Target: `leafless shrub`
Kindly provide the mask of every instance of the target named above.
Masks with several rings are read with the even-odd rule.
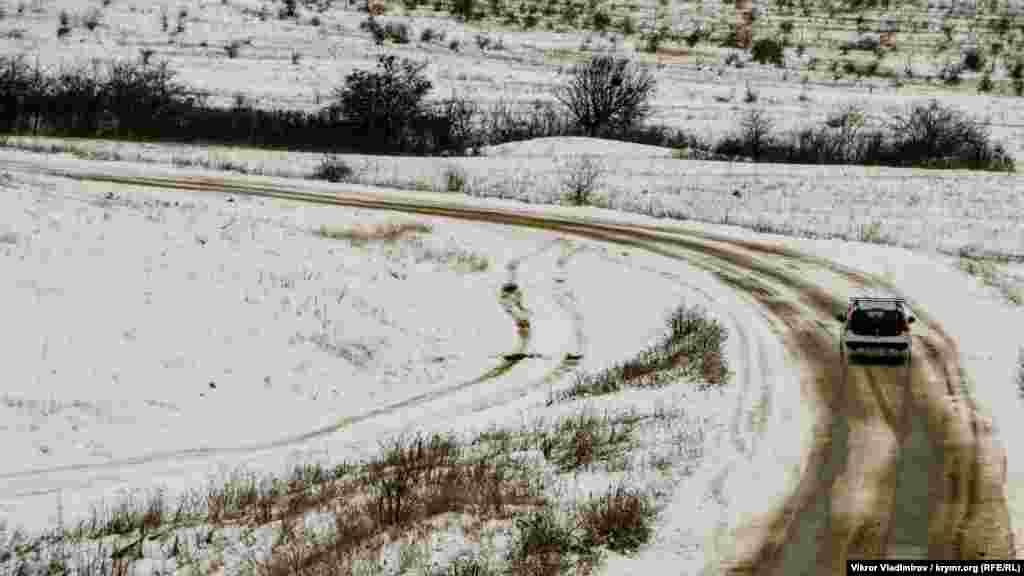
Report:
[[[234,40],[224,47],[225,52],[229,58],[233,59],[237,57],[241,46],[241,42],[237,40]]]
[[[598,54],[589,61],[573,68],[569,82],[555,89],[555,98],[566,108],[578,127],[588,136],[596,136],[608,133],[621,133],[634,126],[650,112],[649,101],[657,87],[654,78],[647,70],[634,65],[627,59]]]
[[[952,86],[961,83],[961,77],[964,67],[962,63],[950,63],[943,66],[939,73],[939,76],[945,84]]]
[[[753,103],[757,101],[759,97],[758,92],[752,88],[749,82],[747,82],[743,99],[745,103]]]
[[[58,26],[57,33],[58,38],[62,38],[71,32],[70,15],[66,11],[62,10],[59,15],[59,22]]]
[[[82,19],[82,24],[90,31],[94,31],[102,22],[102,14],[99,9],[94,8],[85,14]]]
[[[989,71],[985,71],[982,75],[979,81],[977,89],[979,93],[986,93],[991,92],[994,87],[994,84],[992,80],[991,75]]]
[[[934,99],[925,104],[917,104],[911,107],[908,113],[895,115],[888,125],[897,140],[896,150],[900,156],[913,160],[915,165],[923,165],[927,167],[939,167],[943,166],[993,170],[1014,171],[1014,162],[1000,144],[993,144],[987,127],[953,108],[942,105]]]
[[[562,182],[569,200],[574,206],[585,206],[590,204],[592,194],[600,181],[604,171],[599,161],[591,155],[583,155],[572,161],[568,167],[568,172],[564,177]]]
[[[867,118],[862,108],[854,104],[850,104],[842,106],[827,116],[825,126],[831,130],[832,137],[826,140],[832,149],[826,153],[831,157],[841,157],[850,162],[854,161],[861,155],[857,145],[860,140],[860,133],[865,126]]]
[[[184,7],[180,7],[178,13],[178,19],[175,31],[175,33],[179,35],[185,33],[186,19],[188,15],[188,10]]]
[[[279,18],[283,20],[290,19],[294,19],[298,17],[297,6],[297,0],[284,0],[284,3],[279,12]]]
[[[330,156],[325,156],[310,177],[314,179],[325,180],[332,183],[343,182],[348,182],[352,180],[354,172],[352,168],[342,160],[338,158]]]
[[[743,117],[741,123],[740,139],[746,151],[756,160],[761,156],[761,152],[770,144],[770,135],[773,123],[763,108],[750,109]]]
[[[465,193],[466,177],[465,172],[456,166],[450,166],[444,171],[445,191],[453,193]]]

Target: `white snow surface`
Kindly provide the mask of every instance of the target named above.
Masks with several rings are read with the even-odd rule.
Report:
[[[552,385],[536,388],[545,371],[571,350],[583,352],[582,370],[596,370],[629,357],[662,335],[664,315],[681,302],[706,307],[740,332],[757,313],[718,286],[708,274],[653,256],[540,232],[343,208],[305,206],[280,201],[108,185],[12,171],[4,174],[0,206],[10,216],[2,232],[3,284],[4,346],[11,352],[8,384],[4,385],[0,433],[7,454],[0,475],[0,509],[9,525],[41,530],[80,519],[94,506],[111,505],[120,496],[164,488],[169,496],[241,470],[276,472],[311,457],[330,462],[373,455],[389,435],[411,429],[473,431],[496,425],[517,428],[532,420],[585,410],[684,410],[685,429],[650,433],[637,462],[665,454],[692,470],[679,435],[712,439],[731,411],[737,395],[697,394],[683,386],[543,410]],[[305,442],[297,436],[408,398],[470,380],[488,370],[516,345],[514,325],[497,302],[511,261],[533,324],[528,350],[543,357],[470,392],[419,405]],[[390,245],[374,243],[361,247],[315,236],[321,224],[336,229],[415,220],[433,229]],[[446,254],[450,248],[486,255],[492,264],[486,272],[470,273],[435,258],[416,263],[418,253]],[[566,492],[584,494],[606,490],[615,478],[593,474],[575,479]],[[152,174],[185,172],[126,163],[103,163],[103,169]],[[703,562],[692,553],[711,525],[686,534],[691,562]],[[574,315],[557,296],[553,278],[564,277]],[[654,486],[665,483],[652,471],[636,485]],[[48,166],[97,164],[50,157]],[[583,321],[583,341],[574,337],[573,316]],[[515,207],[517,203],[479,199],[474,203]],[[165,565],[158,555],[151,558],[154,570]],[[731,341],[737,359],[744,352]]]
[[[508,157],[543,157],[576,156],[583,154],[621,158],[671,158],[673,149],[663,147],[584,137],[547,137],[486,147],[481,151],[485,156]]]
[[[560,243],[555,234],[349,209],[302,206],[276,201],[83,183],[13,171],[4,175],[0,207],[7,216],[0,232],[2,315],[12,320],[0,332],[10,375],[3,388],[0,425],[6,457],[0,475],[0,513],[10,521],[38,528],[53,526],[57,491],[69,516],[123,489],[161,485],[182,488],[239,465],[272,469],[290,459],[314,457],[330,460],[371,453],[385,435],[410,428],[476,430],[493,424],[516,425],[540,414],[549,417],[565,407],[542,409],[547,390],[530,390],[521,383],[538,379],[544,366],[529,367],[451,405],[443,400],[377,419],[359,428],[272,450],[252,450],[169,460],[159,465],[112,467],[72,482],[67,474],[46,482],[12,480],[10,474],[38,469],[116,461],[159,452],[200,448],[245,448],[305,432],[410,396],[472,378],[493,366],[495,357],[514,347],[514,330],[496,300],[509,260],[524,257],[518,272],[528,307],[537,311],[535,351],[557,358],[573,329],[549,293]],[[726,551],[728,528],[769,507],[799,476],[814,410],[802,403],[792,362],[757,309],[698,270],[649,255],[575,241],[582,246],[565,270],[586,328],[583,368],[593,369],[630,356],[660,333],[662,314],[681,300],[704,305],[732,329],[728,352],[737,379],[723,394],[700,395],[675,386],[652,395],[636,391],[587,403],[590,408],[669,405],[703,419],[707,437],[699,463],[667,484],[648,477],[642,484],[660,489],[667,499],[654,542],[637,558],[611,557],[602,571],[607,574],[654,573],[668,561],[690,575]],[[955,268],[953,259],[931,253],[845,241],[789,238],[720,225],[681,223],[683,227],[785,244],[893,280],[915,304],[929,311],[959,343],[973,393],[1008,453],[1007,496],[1018,542],[1024,541],[1024,453],[1015,418],[1022,405],[1012,381],[1023,312]],[[430,260],[414,264],[415,243],[354,247],[310,234],[321,224],[340,227],[386,221],[419,221],[433,225],[423,243],[450,242],[490,257],[489,271],[473,275]],[[739,456],[744,438],[729,435],[724,427],[744,393],[748,402],[767,393],[774,408],[758,459],[750,463]],[[603,209],[527,205],[495,199],[459,198],[470,204],[659,224],[671,221]],[[111,162],[101,169],[143,173],[205,173]],[[573,488],[580,492],[607,485],[609,478],[581,478]],[[96,164],[63,158],[53,162],[95,168]],[[391,196],[428,197],[427,193],[387,191]],[[669,438],[650,444],[652,453],[673,443]],[[325,333],[321,348],[308,339]],[[723,470],[731,470],[726,483],[716,482]]]

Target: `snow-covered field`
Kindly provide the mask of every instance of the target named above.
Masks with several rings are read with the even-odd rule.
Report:
[[[543,138],[525,142],[511,143],[484,149],[485,157],[447,159],[350,155],[336,156],[354,169],[354,182],[419,190],[446,191],[449,173],[462,174],[466,195],[513,199],[533,203],[564,203],[564,180],[584,155],[593,155],[601,170],[592,198],[594,204],[628,212],[741,226],[767,232],[822,238],[836,237],[954,253],[964,247],[1024,256],[1024,202],[1019,191],[1024,189],[1024,177],[1018,174],[849,166],[818,166],[689,161],[674,160],[666,148],[582,138]],[[324,158],[322,154],[166,144],[142,144],[87,140],[59,140],[47,138],[9,137],[7,145],[47,149],[53,146],[83,158],[114,159],[234,170],[271,176],[309,177]]]
[[[834,79],[828,65],[842,59],[837,45],[857,37],[852,22],[828,22],[823,14],[769,13],[754,26],[758,36],[777,35],[780,21],[795,22],[786,69],[753,64],[743,52],[704,42],[674,58],[642,52],[643,38],[611,30],[604,35],[566,28],[525,30],[503,27],[493,20],[463,23],[422,5],[410,13],[395,2],[380,21],[407,23],[411,42],[378,48],[358,24],[367,17],[354,3],[336,1],[322,13],[299,4],[298,19],[278,18],[280,3],[233,0],[146,1],[120,0],[102,8],[78,0],[34,0],[20,14],[10,5],[0,23],[0,53],[26,54],[43,67],[70,67],[114,60],[139,61],[142,50],[152,50],[151,62],[166,61],[184,85],[211,94],[211,104],[232,105],[237,95],[256,107],[314,110],[323,107],[352,70],[373,68],[378,54],[387,53],[429,63],[425,72],[434,84],[428,99],[442,99],[455,94],[485,105],[502,99],[523,104],[538,100],[553,101],[551,89],[564,81],[567,68],[590,52],[618,51],[650,64],[659,87],[652,103],[652,122],[682,128],[713,142],[738,128],[739,113],[752,106],[763,107],[776,126],[783,129],[821,121],[838,105],[856,102],[870,116],[885,117],[911,101],[933,97],[991,123],[992,135],[1015,157],[1024,159],[1024,141],[1018,136],[1024,121],[1024,99],[1013,97],[1006,71],[1021,53],[1018,29],[998,38],[989,28],[998,15],[980,11],[977,20],[951,17],[956,41],[938,51],[942,33],[917,30],[925,7],[909,4],[891,9],[906,23],[899,35],[899,50],[884,54],[879,66],[896,74],[905,85],[895,88],[890,79],[875,77]],[[940,66],[960,59],[960,48],[972,41],[987,49],[994,41],[1006,46],[1001,54],[988,54],[1000,90],[987,94],[975,93],[978,72],[965,71],[963,85],[955,87],[921,79],[937,76]],[[663,17],[683,11],[723,26],[736,17],[730,5],[716,0],[688,3],[669,1]],[[653,1],[632,13],[616,2],[612,11],[616,18],[631,14],[638,26],[654,11]],[[72,30],[64,39],[56,36],[60,10],[68,11]],[[420,42],[420,33],[429,28],[446,35],[444,41]],[[503,49],[477,47],[478,34],[503,43]],[[89,31],[83,23],[95,8],[100,15],[98,27]],[[731,54],[747,64],[742,69],[724,63]],[[743,102],[748,86],[758,95],[755,103]],[[863,62],[875,56],[851,51],[850,58]],[[229,59],[225,47],[238,42],[237,56]],[[677,28],[688,32],[694,23],[686,18]],[[794,56],[797,43],[807,46],[804,56]],[[871,12],[867,22],[873,27],[878,15]],[[812,70],[807,66],[811,58],[821,61]],[[457,52],[448,47],[452,40],[460,42]],[[261,21],[259,11],[265,7],[269,16]],[[914,78],[906,78],[905,67],[913,69]],[[168,19],[168,30],[161,28],[164,13]]]
[[[480,431],[494,425],[512,427],[581,410],[581,405],[542,406],[551,386],[525,390],[567,352],[583,352],[582,369],[597,369],[630,356],[660,334],[663,314],[681,301],[705,306],[741,338],[730,339],[727,352],[737,374],[772,377],[772,421],[760,461],[743,464],[757,471],[755,491],[732,474],[726,495],[716,481],[721,470],[738,462],[723,434],[743,384],[742,379],[719,394],[697,394],[684,384],[656,392],[638,391],[584,402],[582,410],[683,410],[682,426],[647,430],[634,460],[646,463],[675,454],[675,473],[667,477],[644,465],[627,475],[631,483],[659,491],[665,504],[653,542],[636,559],[611,555],[602,571],[628,575],[670,559],[694,574],[730,547],[723,539],[748,511],[771,501],[752,494],[783,494],[800,472],[801,451],[812,415],[793,379],[793,367],[759,314],[705,273],[657,257],[541,232],[348,209],[304,206],[280,201],[112,186],[21,172],[12,163],[0,197],[8,219],[2,232],[5,279],[3,339],[14,375],[3,391],[3,434],[15,457],[4,461],[2,507],[9,522],[40,528],[67,521],[120,491],[164,486],[172,493],[240,467],[273,472],[296,460],[333,462],[374,453],[383,438],[406,429]],[[770,239],[888,279],[941,321],[958,342],[981,412],[989,416],[1009,457],[1007,496],[1020,542],[1024,502],[1020,436],[1012,426],[1021,401],[1012,382],[1021,310],[1003,303],[999,293],[956,269],[955,258],[867,244],[761,235],[727,225],[683,224],[690,228],[747,238]],[[388,414],[387,405],[469,380],[491,368],[517,345],[515,326],[498,299],[511,273],[522,287],[532,325],[528,351],[541,357],[504,378]],[[426,226],[392,241],[353,243],[317,236],[320,230],[369,235],[383,226],[414,222]],[[552,486],[569,503],[579,494],[606,489],[616,475],[587,474],[554,479]],[[533,209],[655,223],[648,217],[592,208],[529,206]],[[464,538],[434,535],[448,543],[431,545],[434,560],[469,546]],[[375,418],[330,433],[333,424],[381,408]],[[127,167],[50,157],[49,166]],[[699,457],[678,451],[681,442],[698,434]],[[488,259],[488,268],[461,267],[468,252]],[[464,198],[465,203],[517,207],[514,201]],[[11,151],[5,159],[38,161],[47,157]],[[153,172],[175,173],[181,170],[154,166]],[[381,554],[399,555],[398,544]]]
[[[549,389],[570,382],[568,375],[521,398],[519,391],[567,353],[583,354],[579,369],[593,371],[629,357],[662,334],[664,313],[683,302],[718,308],[713,282],[704,272],[668,270],[658,258],[537,232],[375,212],[89,183],[13,171],[4,173],[2,203],[8,218],[2,230],[4,346],[8,375],[0,406],[5,459],[0,474],[0,504],[7,527],[51,528],[85,519],[93,506],[113,505],[121,494],[149,494],[160,486],[168,497],[244,469],[276,474],[292,463],[315,459],[326,464],[373,455],[390,434],[413,429],[469,432],[497,426],[517,428],[543,417],[553,422],[560,413],[682,410],[677,425],[648,430],[635,462],[676,459],[685,471],[697,465],[680,434],[710,439],[728,413],[731,397],[687,392],[688,386],[544,409]],[[500,304],[501,285],[511,280],[520,284],[532,326],[525,352],[540,355],[530,365],[456,395],[444,390],[488,372],[518,345],[514,323]],[[594,474],[564,481],[565,499],[605,487],[615,479]],[[373,231],[406,223],[423,225],[393,241],[373,240]],[[365,244],[321,237],[320,230],[369,236]],[[650,469],[633,484],[664,486],[664,474]],[[387,412],[388,405],[440,392],[438,398]],[[707,531],[687,529],[686,535],[691,553]],[[338,424],[382,408],[370,421],[350,426]],[[465,266],[469,253],[488,262],[487,269]],[[704,559],[687,554],[696,567]]]
[[[677,415],[644,427],[624,469],[561,474],[536,464],[563,508],[620,481],[658,494],[663,506],[653,540],[635,559],[613,554],[599,570],[607,574],[659,573],[666,564],[692,575],[730,554],[731,531],[784,496],[800,473],[814,411],[801,392],[794,362],[756,307],[701,270],[650,253],[538,231],[422,216],[71,180],[20,168],[18,163],[173,174],[221,169],[270,176],[307,178],[322,155],[226,148],[11,137],[0,158],[0,271],[0,343],[6,376],[0,396],[0,546],[15,525],[38,530],[70,525],[98,506],[161,488],[168,499],[243,470],[278,473],[297,462],[334,463],[374,455],[397,432],[455,430],[469,437],[495,426],[510,430],[582,412]],[[445,196],[467,204],[674,225],[790,246],[890,280],[938,320],[958,342],[973,396],[1008,453],[1006,494],[1018,543],[1024,542],[1024,440],[1015,425],[1022,401],[1014,382],[1023,311],[1006,300],[1006,291],[963,273],[951,253],[967,247],[1024,255],[1024,179],[1017,175],[876,168],[714,163],[674,160],[671,150],[582,139],[541,139],[489,148],[481,158],[395,158],[343,155],[359,184],[444,193],[454,172],[465,177],[464,193]],[[1018,159],[1024,158],[1024,98],[973,94],[974,73],[959,90],[916,81],[899,88],[882,79],[833,80],[822,65],[812,72],[789,53],[787,69],[722,64],[731,50],[702,45],[679,58],[639,53],[639,37],[511,30],[396,9],[382,20],[410,23],[412,43],[388,46],[387,52],[428,62],[434,97],[465,96],[476,102],[545,100],[583,50],[621,50],[651,64],[658,86],[651,120],[715,140],[735,129],[742,110],[759,105],[780,129],[820,121],[837,104],[858,103],[873,117],[900,110],[913,99],[932,96],[993,124],[991,133]],[[140,58],[142,49],[168,64],[183,84],[212,94],[212,103],[313,110],[325,104],[350,71],[373,68],[377,54],[354,3],[339,2],[321,14],[301,6],[297,20],[278,19],[275,4],[244,0],[178,2],[35,0],[2,6],[0,54],[27,54],[45,68]],[[580,354],[579,370],[594,371],[626,359],[662,335],[664,314],[681,303],[701,305],[731,330],[726,352],[737,378],[720,392],[699,393],[687,382],[656,391],[636,390],[565,405],[544,406],[549,392],[572,382],[558,362]],[[456,553],[509,545],[505,527],[481,545],[450,526],[423,540],[384,547],[380,573],[398,574],[414,555],[422,565],[443,563]],[[273,531],[224,530],[225,543],[201,553],[204,568],[234,574],[275,536]],[[596,155],[603,171],[590,208],[562,207],[564,180],[581,155]],[[756,420],[764,404],[784,408],[770,411],[757,461],[743,461],[726,431],[730,422]],[[958,48],[927,55],[908,43],[905,50],[885,56],[883,66],[929,75]],[[138,573],[174,571],[184,565],[158,543],[147,543]],[[808,40],[808,56],[834,59],[841,30]],[[99,163],[14,150],[11,146],[57,146],[81,158],[150,163]],[[1024,268],[999,264],[1003,282],[1020,291]],[[1003,82],[1014,50],[1009,38],[1006,53],[994,59],[994,79]],[[61,9],[72,14],[72,32],[62,40],[54,34]],[[521,287],[521,309],[501,297],[509,281]],[[528,354],[511,371],[494,373],[508,354]],[[480,49],[476,34],[502,39],[504,49]],[[447,33],[445,42],[418,41],[427,27]],[[729,15],[718,2],[702,2],[697,13]],[[101,15],[95,31],[84,28],[84,17],[95,8]],[[742,103],[749,85],[757,103]],[[516,331],[525,314],[530,330]],[[224,49],[237,41],[237,58]]]

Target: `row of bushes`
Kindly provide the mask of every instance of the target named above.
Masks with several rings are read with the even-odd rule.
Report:
[[[788,135],[775,135],[764,111],[753,110],[742,120],[739,132],[712,145],[680,130],[644,124],[656,86],[650,72],[624,59],[601,55],[575,67],[568,81],[554,90],[555,101],[517,110],[505,102],[486,110],[464,99],[454,98],[432,103],[425,100],[433,86],[424,73],[425,65],[383,54],[375,70],[357,70],[349,74],[328,105],[316,112],[255,109],[241,100],[232,108],[216,108],[178,82],[166,65],[111,63],[104,76],[97,66],[49,74],[29,66],[24,57],[0,57],[0,132],[236,144],[313,151],[384,154],[457,155],[484,146],[540,137],[584,135],[688,150],[692,157],[716,160],[743,158],[767,162],[855,164],[1013,170],[1013,160],[1001,146],[991,142],[987,128],[959,112],[933,102],[913,105],[907,113],[873,126],[859,110],[841,110],[820,127],[803,129]]]
[[[677,158],[725,161],[738,160],[773,163],[857,165],[981,170],[1007,172],[1015,172],[1015,160],[1003,145],[993,141],[988,128],[965,114],[933,100],[911,104],[904,113],[896,113],[887,119],[871,118],[856,106],[843,105],[830,113],[822,124],[784,132],[779,132],[763,108],[752,108],[741,117],[737,131],[713,143],[705,142],[693,135],[661,127],[635,127],[611,137],[641,143],[677,148]]]
[[[830,114],[822,126],[803,128],[783,134],[775,134],[772,122],[761,109],[752,109],[742,119],[738,133],[725,138],[712,147],[714,154],[726,157],[742,156],[760,162],[815,164],[845,164],[1004,171],[1015,171],[1014,160],[1001,144],[993,144],[987,128],[958,111],[933,100],[911,105],[906,113],[894,115],[887,120],[872,120],[857,106],[844,106]]]
[[[54,74],[29,66],[24,56],[0,58],[0,132],[80,137],[98,137],[235,144],[314,151],[427,154],[464,150],[452,120],[458,118],[458,102],[442,102],[429,108],[420,102],[430,88],[430,82],[422,78],[423,66],[382,56],[379,73],[356,71],[348,77],[346,87],[337,90],[334,102],[315,113],[290,110],[264,110],[251,107],[241,100],[232,108],[209,106],[206,98],[174,80],[175,73],[165,64],[112,62],[104,71],[97,66],[60,71]]]
[[[387,55],[380,57],[376,70],[356,70],[347,76],[343,87],[336,89],[332,102],[317,112],[254,109],[241,100],[232,109],[208,106],[205,97],[176,82],[166,63],[113,63],[104,71],[97,67],[65,70],[52,74],[30,66],[24,57],[0,57],[0,132],[66,136],[213,142],[333,152],[440,154],[463,154],[470,148],[544,136],[591,135],[625,138],[653,144],[676,145],[686,141],[679,134],[659,128],[640,127],[637,122],[647,111],[644,101],[654,89],[648,76],[635,76],[626,62],[603,59],[565,88],[560,101],[568,110],[559,110],[556,104],[536,102],[532,109],[518,110],[503,102],[487,110],[457,97],[432,103],[425,100],[433,85],[423,74],[425,65]]]

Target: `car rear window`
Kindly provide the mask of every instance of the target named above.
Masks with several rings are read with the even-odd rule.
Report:
[[[858,309],[853,310],[850,320],[850,330],[856,334],[866,335],[887,336],[899,335],[903,329],[903,322],[902,315],[897,310],[871,309]]]

